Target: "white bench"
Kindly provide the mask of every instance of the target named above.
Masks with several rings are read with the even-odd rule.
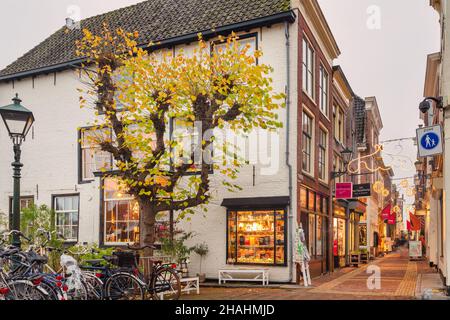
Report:
[[[196,291],[197,294],[200,294],[199,277],[194,277],[190,278],[180,278],[181,292],[184,293],[190,294],[191,291]],[[160,294],[159,292],[160,300],[164,300],[164,292],[161,292]]]
[[[262,282],[262,285],[269,285],[269,269],[247,269],[241,268],[239,269],[222,269],[218,271],[219,284],[225,283],[228,281],[251,281]],[[243,275],[240,277],[234,277],[237,275]]]
[[[181,278],[180,280],[182,288],[181,291],[190,294],[191,291],[196,291],[197,294],[200,294],[199,277],[193,277],[191,278]]]

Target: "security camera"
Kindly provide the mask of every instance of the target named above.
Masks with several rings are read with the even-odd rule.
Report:
[[[428,112],[431,107],[431,105],[429,101],[427,100],[425,100],[421,102],[419,106],[420,111],[424,114]]]

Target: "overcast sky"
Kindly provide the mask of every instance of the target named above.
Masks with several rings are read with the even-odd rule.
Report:
[[[422,97],[427,54],[439,51],[439,33],[438,16],[429,5],[427,0],[319,0],[326,17],[335,36],[342,53],[336,64],[340,64],[355,92],[362,97],[376,96],[378,101],[384,124],[381,140],[413,137],[420,121],[418,117],[418,105]],[[63,25],[66,17],[72,14],[79,15],[83,18],[139,2],[135,0],[2,0],[0,6],[0,68],[4,67],[36,45]],[[416,150],[411,142],[386,144],[386,153],[397,154],[405,154],[414,163]],[[387,163],[394,158],[395,162],[396,177],[408,177],[414,174],[413,166],[398,166],[400,157],[386,158]]]

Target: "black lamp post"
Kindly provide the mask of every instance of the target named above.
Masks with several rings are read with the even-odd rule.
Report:
[[[21,154],[21,145],[34,122],[34,117],[32,112],[20,104],[22,102],[18,97],[18,93],[13,99],[13,104],[6,106],[0,108],[0,114],[4,122],[10,137],[13,141],[14,161],[12,164],[13,168],[13,176],[14,182],[13,193],[12,218],[10,222],[10,229],[15,230],[20,230],[20,187],[21,169],[24,165],[20,162]],[[13,234],[13,245],[19,247],[20,247],[20,236],[17,234]]]

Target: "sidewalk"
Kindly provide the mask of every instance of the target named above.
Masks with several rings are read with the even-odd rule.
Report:
[[[202,287],[200,295],[190,295],[181,297],[187,300],[358,300],[407,300],[422,299],[423,292],[427,289],[437,288],[436,273],[423,261],[410,261],[406,251],[400,251],[375,260],[368,265],[364,265],[359,268],[344,268],[332,274],[313,279],[313,287],[305,288],[293,285],[275,285],[269,288],[249,286],[230,287],[226,286]],[[433,298],[438,298],[435,292]]]
[[[450,297],[446,296],[445,291],[445,287],[442,280],[441,276],[435,268],[431,268],[425,261],[419,262],[420,269],[420,273],[417,280],[416,289],[416,298],[424,300],[450,300]]]

